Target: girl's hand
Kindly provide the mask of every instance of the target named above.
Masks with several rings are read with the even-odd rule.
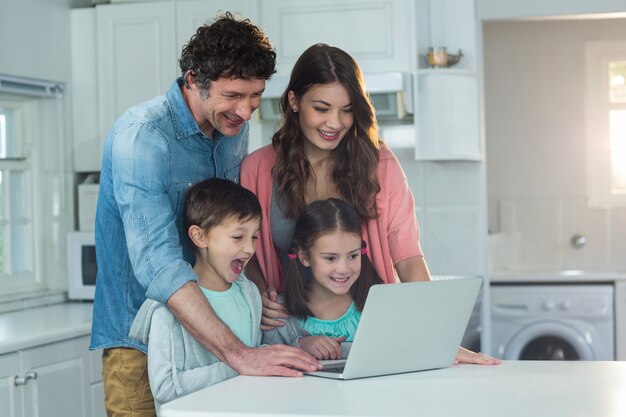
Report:
[[[345,341],[345,337],[333,338],[325,336],[307,336],[299,339],[299,346],[305,351],[320,360],[337,359],[341,358],[342,352],[340,343]]]
[[[455,364],[463,363],[485,365],[498,365],[502,362],[500,359],[478,352],[478,353],[471,351],[462,347],[459,347],[454,363]]]
[[[285,306],[277,302],[277,293],[276,289],[272,287],[268,287],[266,291],[261,294],[263,307],[262,311],[261,330],[270,330],[284,325],[283,321],[277,319],[288,319],[288,314]]]

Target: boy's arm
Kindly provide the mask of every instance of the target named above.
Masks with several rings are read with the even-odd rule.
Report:
[[[221,361],[226,363],[243,375],[302,376],[301,370],[317,370],[319,366],[318,361],[312,356],[300,349],[284,345],[274,345],[261,348],[250,348],[244,345],[217,316],[195,282],[187,282],[167,300],[167,307],[188,332],[202,345]]]
[[[185,349],[203,348],[197,345],[185,346],[183,336],[182,328],[172,314],[165,308],[160,307],[153,313],[148,346],[149,357],[148,368],[150,384],[153,395],[158,403],[164,403],[233,377],[238,373],[222,362],[214,358],[212,363],[189,370],[181,370],[182,364],[177,363],[178,358],[184,358],[186,354],[193,356],[193,352],[184,352]]]

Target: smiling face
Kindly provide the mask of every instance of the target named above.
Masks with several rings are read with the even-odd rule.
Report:
[[[183,94],[196,121],[203,132],[208,136],[212,137],[215,129],[227,136],[233,136],[239,133],[245,121],[249,120],[252,114],[259,106],[262,93],[265,87],[265,79],[245,79],[221,77],[211,83],[207,92],[201,91],[193,81],[193,77],[189,75],[190,79],[190,89],[182,88]]]
[[[335,295],[342,295],[347,293],[359,277],[361,270],[361,235],[342,231],[334,231],[323,235],[316,239],[313,245],[307,253],[300,251],[299,256],[303,265],[311,268],[312,279],[310,290]]]
[[[336,148],[354,123],[351,100],[348,92],[342,84],[337,82],[329,84],[318,84],[311,87],[298,99],[292,91],[289,92],[289,102],[292,110],[297,111],[301,130],[306,139],[304,149],[307,154],[314,151],[331,151]]]
[[[247,263],[255,252],[260,225],[260,219],[256,218],[242,221],[232,215],[205,233],[199,226],[190,226],[189,234],[194,244],[198,247],[194,269],[199,278],[198,284],[213,291],[223,291],[230,288],[231,283],[237,280]]]

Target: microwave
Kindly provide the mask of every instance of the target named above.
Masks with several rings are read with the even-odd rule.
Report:
[[[93,231],[73,231],[68,233],[67,238],[68,285],[68,297],[72,300],[93,300],[95,292],[97,269],[95,246],[95,235]]]

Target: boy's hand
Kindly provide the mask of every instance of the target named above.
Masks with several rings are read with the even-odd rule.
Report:
[[[341,358],[342,352],[340,343],[345,341],[345,337],[333,338],[325,336],[306,336],[299,339],[299,344],[302,349],[314,356],[318,359],[322,360],[337,359]]]

